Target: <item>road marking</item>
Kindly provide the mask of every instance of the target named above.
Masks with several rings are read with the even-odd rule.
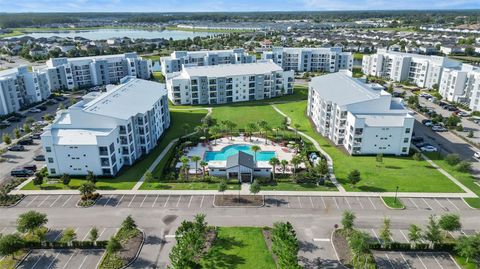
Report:
[[[434,199],[440,206],[444,211],[448,211],[448,208],[444,207],[440,202],[438,199]]]
[[[315,209],[313,201],[311,195],[309,198],[313,209],[314,207]]]
[[[357,197],[356,196],[357,200],[359,203],[362,209],[364,209],[364,207],[360,200],[358,196]]]
[[[85,241],[89,234],[92,229],[93,228],[90,228],[83,238],[83,241]]]
[[[333,197],[333,199],[338,210],[339,209],[340,209],[338,204],[336,200],[336,197]]]
[[[428,207],[428,209],[432,209],[432,208],[427,202],[424,198],[421,198]]]
[[[433,253],[432,256],[436,262],[440,267],[442,269],[444,268],[439,262]]]
[[[61,207],[65,207],[65,206],[69,200],[73,197],[73,195],[69,195],[71,196],[63,203]]]
[[[456,208],[456,210],[460,211],[460,209],[448,198],[447,197],[447,201],[451,204]]]
[[[377,209],[370,197],[368,197],[368,199],[372,205],[375,210]]]
[[[30,207],[28,206],[40,196],[37,196],[39,195],[35,196],[34,197],[25,207]]]
[[[46,251],[43,252],[43,253],[36,262],[32,265],[31,269],[33,269],[43,257],[46,253]]]
[[[427,267],[422,260],[418,254],[416,254],[417,257],[420,261],[424,267],[425,269],[429,269]]]
[[[347,203],[347,205],[348,205],[351,210],[352,208],[349,202],[347,197],[343,197]]]
[[[381,243],[381,242],[378,236],[373,228],[371,230],[373,234],[375,237],[375,239],[379,242],[377,243]]]
[[[313,238],[313,241],[316,242],[329,242],[331,241],[330,238]]]
[[[51,267],[56,260],[60,253],[59,251],[52,260],[48,266],[47,269],[51,268]]]
[[[409,200],[410,200],[412,204],[414,204],[417,209],[419,209],[418,205],[416,204],[412,198],[409,198]]]
[[[389,254],[384,253],[386,254],[384,254],[387,259],[389,263],[392,268],[396,268],[393,266],[393,264],[391,260],[388,255]]]
[[[125,195],[122,195],[122,196],[115,206],[115,207],[119,207],[118,206],[122,201]]]
[[[58,199],[55,199],[53,203],[49,206],[50,208],[63,196],[61,195],[56,198]]]
[[[175,234],[167,234],[169,235],[164,235],[164,238],[175,238]]]
[[[193,194],[190,199],[188,205],[188,207],[189,209],[193,198]]]
[[[325,209],[327,208],[325,201],[323,197],[321,197],[321,199]]]
[[[409,242],[409,239],[408,238],[402,230],[399,230],[400,232],[407,242]]]
[[[76,254],[78,252],[76,249],[71,256],[69,258],[63,267],[63,269],[67,268],[67,266],[71,260]]]
[[[145,195],[144,199],[143,200],[140,205],[140,207],[143,207],[143,205],[148,195]]]
[[[85,262],[89,255],[90,254],[87,254],[78,268],[81,269],[83,266]]]
[[[200,208],[202,208],[204,199],[205,196],[203,194],[202,199],[200,204]]]
[[[300,208],[303,208],[299,195],[298,198],[297,196]]]
[[[159,194],[158,193],[151,207],[153,208],[154,207],[156,203],[158,198],[159,198]]]
[[[51,196],[49,195],[47,195],[45,199],[39,204],[36,206],[39,207]]]
[[[405,263],[405,265],[408,266],[406,267],[410,269],[411,268],[407,260],[401,252],[400,253],[400,254]]]
[[[136,194],[134,194],[134,196],[129,203],[127,207],[130,207],[131,203],[133,202],[136,197]]]
[[[170,194],[167,198],[165,203],[163,207],[167,207],[166,206],[169,200],[170,196]]]
[[[177,209],[178,208],[180,201],[182,197],[182,195],[180,195],[178,200],[176,204]]]
[[[287,207],[290,208],[290,206],[289,197],[287,196],[286,195],[285,199],[287,203]]]
[[[104,207],[106,207],[111,199],[112,197],[113,199],[113,195],[110,195],[105,204],[104,203]]]
[[[58,228],[59,232],[53,240],[56,241],[57,241],[58,238],[62,235],[63,231],[64,228]]]

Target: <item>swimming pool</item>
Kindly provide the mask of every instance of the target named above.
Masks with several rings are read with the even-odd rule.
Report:
[[[221,151],[206,151],[204,159],[206,162],[211,161],[225,161],[230,156],[234,155],[240,151],[247,153],[255,157],[255,153],[251,149],[251,145],[244,145],[238,144],[236,145],[232,145],[224,147]],[[276,156],[274,151],[258,151],[256,154],[256,161],[268,161],[272,158]]]

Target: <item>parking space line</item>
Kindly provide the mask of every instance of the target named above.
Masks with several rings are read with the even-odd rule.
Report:
[[[395,267],[394,267],[392,262],[387,253],[385,253],[385,257],[386,257],[390,265],[393,269],[395,269]]]
[[[85,262],[89,255],[90,254],[87,254],[78,268],[81,269],[83,266]]]
[[[411,268],[408,262],[404,256],[403,253],[400,252],[400,254],[405,263],[405,265],[406,265],[408,269],[412,269]]]
[[[59,232],[57,235],[53,240],[53,241],[57,241],[58,238],[61,237],[63,230],[63,228],[58,228]]]
[[[38,259],[32,266],[31,269],[33,269],[43,257],[46,253],[46,251],[43,252],[43,253]]]
[[[98,238],[100,238],[103,234],[105,232],[106,228],[103,228],[103,229],[99,235]]]
[[[443,210],[448,211],[448,209],[442,205],[438,199],[434,199],[440,206]]]
[[[50,269],[56,260],[60,253],[61,252],[57,252],[57,253],[48,266],[47,269]]]
[[[122,195],[122,196],[115,206],[115,207],[119,207],[118,206],[122,201],[125,195]]]
[[[203,195],[202,198],[200,205],[200,208],[202,208],[205,195]]]
[[[417,209],[419,209],[418,205],[416,204],[412,198],[409,198],[409,200],[410,200],[412,204],[414,204]]]
[[[92,229],[93,228],[90,228],[83,238],[83,241],[85,241],[89,234]]]
[[[311,204],[312,208],[315,208],[314,205],[313,201],[311,196],[309,197]]]
[[[70,197],[63,203],[61,207],[65,207],[65,206],[68,202],[73,196],[74,195],[70,195]]]
[[[416,256],[420,261],[424,267],[425,269],[429,269],[428,268],[424,263],[423,261],[417,253]]]
[[[290,208],[290,206],[289,197],[287,196],[286,195],[285,199],[287,202],[287,207]]]
[[[192,194],[188,204],[188,208],[190,208],[193,197],[193,196]]]
[[[428,207],[429,209],[433,209],[432,208],[427,202],[424,198],[421,198]]]
[[[158,193],[151,207],[153,208],[154,207],[156,203],[158,198],[159,198],[159,194]]]
[[[3,233],[7,228],[8,227],[4,227],[4,228],[0,230],[0,233]]]
[[[175,207],[177,207],[178,208],[180,201],[182,197],[182,195],[180,195]]]
[[[297,196],[300,208],[303,208],[299,195],[298,198]]]
[[[47,196],[41,203],[36,206],[39,207],[51,196],[49,195],[47,195]]]
[[[370,197],[368,197],[368,199],[372,205],[375,210],[377,209]]]
[[[400,232],[407,242],[411,242],[410,241],[406,235],[404,234],[402,230],[399,230]]]
[[[336,200],[336,197],[333,197],[333,199],[338,210],[339,209],[340,209],[338,204]]]
[[[113,199],[113,195],[110,195],[105,204],[104,203],[104,207],[106,207],[111,199],[112,197]]]
[[[456,208],[457,211],[461,211],[460,210],[448,197],[447,200],[447,201]]]
[[[364,209],[364,207],[360,200],[358,196],[357,197],[356,196],[357,200],[359,203],[361,207],[361,209]]]
[[[436,262],[440,267],[442,269],[443,269],[443,267],[439,262],[435,256],[435,254],[432,254],[432,256]]]
[[[375,237],[375,239],[379,242],[377,243],[381,243],[381,242],[378,236],[373,228],[371,230],[373,234]]]
[[[143,205],[145,201],[148,196],[149,195],[145,195],[144,199],[143,200],[140,205],[140,207],[143,207]]]
[[[54,206],[53,205],[63,196],[61,195],[60,195],[56,198],[58,199],[55,199],[53,203],[49,206],[50,208]]]
[[[29,207],[32,202],[36,200],[39,196],[38,195],[34,197],[25,207]]]
[[[325,209],[327,208],[326,205],[325,201],[323,197],[321,197],[321,199]]]
[[[167,198],[167,200],[166,200],[164,205],[163,206],[163,207],[167,207],[166,206],[169,200],[170,196],[170,194]]]
[[[67,266],[73,257],[75,256],[78,251],[79,250],[75,250],[69,258],[63,267],[63,269],[67,268]]]
[[[133,202],[136,197],[136,194],[134,194],[134,196],[129,203],[127,207],[130,207],[131,203]]]
[[[349,202],[347,197],[343,197],[347,203],[347,205],[348,205],[351,210],[352,208]]]

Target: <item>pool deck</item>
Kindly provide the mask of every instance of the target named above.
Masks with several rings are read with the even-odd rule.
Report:
[[[190,148],[186,154],[187,157],[196,156],[200,156],[203,161],[206,151],[221,151],[224,147],[238,144],[254,146],[252,145],[257,145],[262,149],[259,151],[271,151],[275,152],[276,157],[280,160],[285,160],[290,161],[295,154],[295,150],[287,147],[284,147],[269,140],[267,140],[267,144],[265,144],[265,139],[258,137],[252,137],[252,142],[248,137],[241,136],[237,137],[233,137],[232,139],[226,138],[221,138],[204,145],[201,143],[196,146]],[[258,161],[257,163],[258,167],[271,167],[268,163],[268,161]],[[189,173],[195,173],[195,162],[190,162],[189,165],[191,169],[190,169]],[[214,164],[221,165],[227,161],[209,161],[209,164],[217,166]],[[289,164],[287,167],[287,173],[291,172],[291,167]],[[278,172],[282,172],[280,166],[276,168]],[[303,167],[302,163],[299,167]],[[201,169],[200,165],[198,169]]]

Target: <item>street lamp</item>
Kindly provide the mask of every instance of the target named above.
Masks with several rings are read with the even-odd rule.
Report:
[[[396,204],[397,200],[397,198],[398,188],[400,187],[396,186],[396,188],[394,200],[394,204]]]

